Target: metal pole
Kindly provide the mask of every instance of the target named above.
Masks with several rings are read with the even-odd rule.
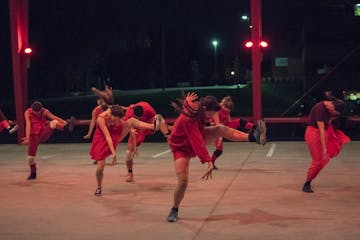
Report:
[[[25,129],[24,113],[28,98],[27,85],[27,74],[28,60],[22,52],[28,43],[28,0],[9,0],[10,29],[11,35],[11,43],[12,63],[13,73],[14,91],[16,114],[16,120],[19,127],[17,132],[18,142],[20,142],[22,137],[25,135]]]
[[[251,17],[252,33],[251,31],[253,45],[252,50],[252,76],[253,98],[253,121],[256,121],[262,118],[262,114],[261,83],[261,55],[260,42],[262,37],[261,14],[261,0],[251,0]]]

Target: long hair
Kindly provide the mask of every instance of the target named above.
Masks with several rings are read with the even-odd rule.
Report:
[[[182,93],[182,98],[178,98],[174,101],[171,102],[171,106],[173,106],[176,112],[180,114],[181,113],[189,117],[194,118],[201,118],[202,116],[203,111],[218,111],[220,110],[220,106],[218,102],[216,97],[212,96],[207,96],[203,97],[198,100],[197,100],[192,103],[188,103],[185,99],[185,95],[183,91]]]

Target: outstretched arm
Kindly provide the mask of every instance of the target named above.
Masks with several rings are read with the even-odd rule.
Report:
[[[87,134],[82,138],[87,139],[89,139],[90,138],[92,133],[95,126],[96,121],[97,117],[96,111],[95,108],[92,112],[92,117],[89,127]]]

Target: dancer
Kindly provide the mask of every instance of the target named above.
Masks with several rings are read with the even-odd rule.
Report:
[[[40,143],[43,143],[48,140],[53,133],[54,129],[60,130],[62,131],[67,124],[68,126],[68,122],[57,116],[53,114],[47,109],[42,106],[41,102],[36,101],[31,104],[31,107],[26,110],[24,114],[25,118],[25,123],[26,125],[25,130],[26,136],[22,140],[22,144],[28,144],[28,161],[30,169],[30,174],[27,180],[32,180],[36,179],[37,175],[37,170],[35,160],[37,150]],[[51,120],[48,124],[47,120]]]
[[[18,126],[17,124],[13,124],[13,126],[11,123],[6,117],[3,113],[0,107],[0,132],[1,132],[5,129],[7,130],[9,134],[12,134],[16,132],[18,128]]]
[[[305,133],[305,140],[312,158],[312,161],[307,172],[307,177],[302,190],[307,193],[312,193],[314,192],[311,186],[313,180],[326,165],[329,161],[332,158],[339,154],[344,143],[349,142],[351,139],[340,130],[333,127],[334,122],[332,121],[332,117],[340,115],[343,111],[345,107],[345,102],[339,99],[335,99],[331,101],[325,100],[314,105],[311,109],[308,122]]]
[[[256,128],[258,125],[240,118],[233,120],[230,115],[231,111],[233,111],[234,107],[234,103],[230,96],[225,96],[220,102],[220,110],[214,114],[211,121],[212,125],[222,124],[229,127],[245,132],[254,131]],[[223,150],[223,140],[221,137],[215,141],[215,150],[212,155],[211,159],[214,165],[214,170],[218,169],[215,163],[216,159],[222,154]],[[262,124],[265,132],[260,140],[263,145],[266,141],[266,127],[263,121],[259,120],[257,124]]]
[[[102,195],[102,183],[105,164],[105,159],[111,155],[113,165],[117,163],[116,154],[116,150],[117,146],[127,135],[130,131],[131,144],[130,153],[136,153],[136,144],[134,144],[136,138],[134,128],[141,129],[147,129],[158,130],[159,128],[158,124],[160,120],[156,118],[153,124],[142,122],[134,118],[124,121],[123,117],[124,115],[124,111],[122,107],[118,105],[111,105],[107,110],[98,115],[96,122],[97,126],[95,130],[90,151],[91,158],[97,161],[96,177],[98,186],[95,192],[96,197]]]
[[[264,125],[259,125],[256,130],[249,134],[237,130],[223,125],[209,126],[205,126],[206,121],[210,119],[220,108],[216,98],[213,96],[207,96],[198,100],[197,93],[188,93],[184,101],[172,104],[181,114],[176,120],[173,126],[171,134],[168,138],[168,142],[172,151],[173,155],[177,179],[177,186],[174,193],[174,199],[173,206],[167,218],[167,222],[173,222],[178,220],[178,208],[183,198],[188,184],[189,166],[190,159],[196,156],[200,157],[201,163],[207,163],[208,167],[202,178],[206,180],[212,177],[213,164],[206,145],[213,142],[220,137],[233,141],[247,141],[260,143],[260,138],[264,138]]]
[[[94,87],[91,88],[91,90],[94,94],[98,96],[97,102],[98,106],[93,109],[92,112],[92,116],[91,120],[87,134],[82,138],[86,139],[90,139],[93,131],[96,125],[96,122],[97,116],[108,108],[108,105],[112,105],[113,101],[112,88],[104,82],[105,87],[104,91],[98,89]],[[94,160],[93,164],[97,164],[96,160],[95,162]]]
[[[147,102],[142,101],[124,108],[126,109],[124,120],[126,121],[132,118],[134,118],[147,123],[153,123],[156,117],[156,116],[161,119],[160,127],[160,131],[165,135],[163,136],[169,136],[170,132],[166,123],[162,116],[157,114],[154,108]],[[128,144],[128,148],[126,151],[126,158],[127,174],[125,178],[125,182],[133,182],[133,158],[136,154],[130,150],[135,149],[132,144],[136,144],[136,149],[143,143],[147,135],[153,135],[155,132],[151,129],[136,129],[136,139],[135,143],[134,143],[132,138],[129,138]]]

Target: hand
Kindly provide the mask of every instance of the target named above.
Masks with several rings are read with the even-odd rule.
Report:
[[[116,165],[117,163],[117,158],[115,153],[113,156],[112,165]]]
[[[190,105],[193,101],[194,101],[198,99],[198,95],[196,93],[192,92],[191,93],[187,93],[187,95],[185,99]]]
[[[87,134],[88,135],[83,136],[83,139],[90,139],[91,135]]]
[[[28,144],[29,140],[27,137],[23,137],[21,140],[21,144],[26,145]]]
[[[208,180],[210,176],[210,179],[212,179],[212,172],[214,168],[214,166],[212,162],[210,162],[212,161],[208,162],[208,168],[206,172],[202,177],[203,180]]]

